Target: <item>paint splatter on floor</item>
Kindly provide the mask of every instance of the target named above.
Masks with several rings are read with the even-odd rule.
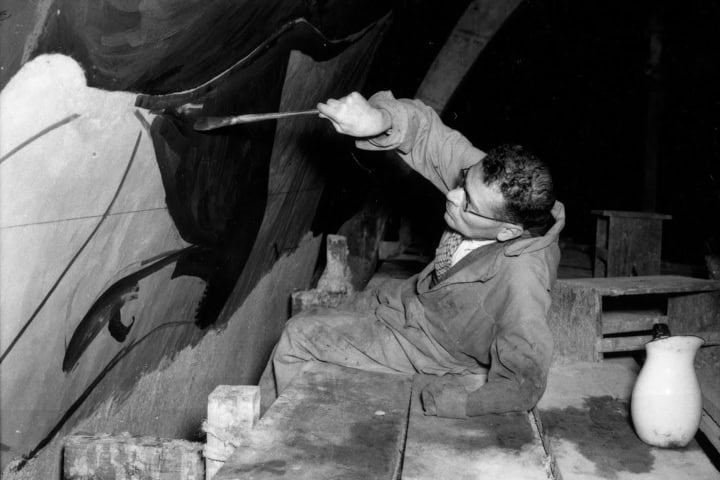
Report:
[[[586,397],[584,408],[569,407],[562,409],[552,409],[541,411],[545,432],[552,437],[557,437],[574,443],[581,454],[596,464],[598,474],[604,478],[615,479],[618,472],[645,473],[653,470],[654,458],[651,447],[641,441],[634,432],[629,414],[629,403],[608,396]]]

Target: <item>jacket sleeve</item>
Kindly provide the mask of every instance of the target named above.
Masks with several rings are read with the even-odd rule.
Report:
[[[382,109],[388,112],[392,120],[392,128],[380,136],[356,141],[357,148],[368,150],[395,150],[408,165],[430,181],[445,194],[456,185],[460,170],[479,162],[486,154],[475,147],[460,133],[444,125],[435,111],[418,100],[395,99],[390,91],[383,91],[375,94],[369,99],[369,103],[376,108]]]
[[[496,328],[495,337],[491,345],[491,362],[487,384],[468,394],[466,409],[468,416],[529,410],[533,408],[544,392],[551,361],[553,344],[551,333],[545,319],[551,303],[549,272],[538,258],[528,255],[532,261],[525,263],[524,268],[512,268],[495,278],[497,286],[487,302],[495,319]]]

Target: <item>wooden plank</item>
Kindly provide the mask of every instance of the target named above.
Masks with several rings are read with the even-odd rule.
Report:
[[[607,277],[630,276],[660,275],[662,235],[662,221],[654,219],[645,219],[625,217],[610,218],[607,259]]]
[[[652,340],[652,335],[640,335],[636,336],[629,336],[602,338],[599,342],[599,348],[601,352],[615,352],[628,351],[643,350],[646,343]],[[720,332],[704,331],[706,332],[693,332],[689,334],[704,338],[706,346],[720,345]],[[679,336],[683,332],[676,332]]]
[[[596,231],[595,248],[593,254],[593,277],[607,277],[607,251],[608,243],[609,221],[608,217],[598,217],[596,220]]]
[[[395,479],[400,467],[410,400],[411,380],[406,376],[376,373],[317,363],[310,366],[273,404],[214,478],[220,480],[245,479],[311,479],[318,480],[334,478],[353,479]]]
[[[557,283],[571,288],[584,289],[591,289],[600,295],[611,296],[651,294],[708,292],[720,290],[720,281],[673,275],[654,275],[652,276],[643,276],[591,278],[558,279]]]
[[[546,474],[549,462],[539,434],[527,412],[501,415],[487,415],[463,419],[450,419],[424,415],[419,400],[419,393],[429,377],[418,376],[413,385],[413,396],[402,475],[403,480],[413,480],[503,478],[516,480],[548,478]]]
[[[504,22],[523,0],[473,0],[469,5],[450,34],[446,42],[430,67],[417,91],[415,96],[433,108],[439,113],[443,112],[453,94],[480,54]]]
[[[709,441],[718,452],[720,452],[720,424],[704,409],[702,413],[700,424],[700,429]]]
[[[596,349],[596,339],[601,336],[601,322],[602,298],[591,289],[575,288],[573,284],[558,280],[552,291],[552,301],[548,316],[548,325],[552,333],[555,343],[553,354],[556,359],[571,360],[596,361],[601,359]]]
[[[670,215],[651,212],[621,211],[611,210],[593,210],[592,214],[596,215],[600,215],[610,217],[626,217],[630,218],[653,219],[667,220],[673,217]]]
[[[717,374],[720,370],[720,347],[701,348],[696,357],[695,366],[696,371],[703,395],[703,414],[701,420],[700,428],[716,450],[720,453],[720,375]]]
[[[720,291],[704,292],[680,295],[673,295],[668,298],[668,306],[667,310],[671,332],[678,330],[687,331],[720,330]]]
[[[595,480],[599,478],[622,480],[640,479],[665,480],[675,480],[679,478],[718,478],[718,472],[694,440],[684,449],[664,449],[652,447],[642,442],[634,432],[629,414],[628,404],[635,377],[634,369],[628,365],[605,361],[598,363],[581,363],[562,365],[554,365],[551,369],[546,393],[538,405],[545,438],[549,443],[562,480]]]
[[[79,434],[65,438],[63,461],[63,478],[67,480],[83,480],[91,478],[97,480],[130,480],[134,479],[161,480],[171,479],[184,480],[205,480],[205,470],[202,455],[202,444],[188,441],[150,437],[135,437],[128,434],[116,436],[106,435],[89,435]]]
[[[668,319],[667,315],[663,315],[647,312],[619,311],[612,311],[610,312],[603,312],[602,317],[602,333],[607,334],[644,331],[651,330],[653,325],[657,323],[667,323]]]

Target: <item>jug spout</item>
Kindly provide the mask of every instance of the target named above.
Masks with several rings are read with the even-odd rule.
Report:
[[[651,445],[662,447],[681,447],[687,445],[695,434],[698,428],[702,411],[702,397],[694,366],[695,355],[704,342],[702,338],[690,335],[657,337],[646,344],[647,357],[634,386],[631,399],[631,415],[636,432],[643,441]]]

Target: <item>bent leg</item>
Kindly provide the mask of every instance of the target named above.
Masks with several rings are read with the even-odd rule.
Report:
[[[276,347],[273,360],[277,390],[280,394],[310,361],[318,361],[376,372],[408,374],[414,374],[416,371],[391,329],[377,319],[374,314],[368,314],[346,311],[324,310],[309,310],[290,319]]]

